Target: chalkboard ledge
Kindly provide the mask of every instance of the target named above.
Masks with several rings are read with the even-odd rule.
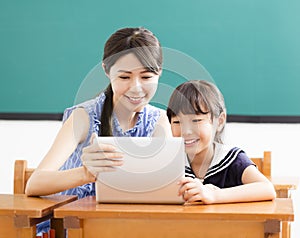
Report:
[[[62,118],[63,114],[61,113],[0,113],[0,120],[52,120],[50,121],[57,120],[59,121],[63,119]]]
[[[228,115],[227,118],[227,122],[231,122],[248,123],[300,123],[300,116],[266,116],[240,115]]]
[[[242,115],[228,115],[227,118],[227,122],[249,123],[300,123],[300,116],[264,116]],[[0,120],[54,120],[61,121],[62,119],[63,114],[61,113],[0,113]]]

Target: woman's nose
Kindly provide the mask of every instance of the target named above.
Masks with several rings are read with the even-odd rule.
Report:
[[[131,89],[138,91],[140,91],[142,89],[142,85],[140,80],[137,76],[136,78],[133,78],[131,82],[131,86],[130,84]]]

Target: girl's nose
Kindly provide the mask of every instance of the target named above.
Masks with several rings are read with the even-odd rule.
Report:
[[[188,135],[192,134],[192,129],[190,125],[188,124],[190,123],[182,123],[181,126],[181,131],[182,135]]]

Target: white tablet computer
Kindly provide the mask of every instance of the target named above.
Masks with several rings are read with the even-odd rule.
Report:
[[[154,137],[98,137],[98,141],[115,145],[119,150],[124,153],[124,165],[116,167],[116,171],[110,172],[103,172],[98,175],[96,183],[96,200],[100,203],[138,203],[161,204],[181,204],[185,202],[182,197],[178,195],[179,186],[177,183],[185,174],[185,156],[183,139],[179,137],[164,138]]]

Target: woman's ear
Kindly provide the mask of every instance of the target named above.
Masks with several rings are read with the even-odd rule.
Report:
[[[225,125],[226,121],[226,113],[224,112],[222,112],[219,117],[218,120],[218,124],[217,131],[220,132],[222,131]]]
[[[104,71],[106,76],[109,78],[110,78],[106,68],[106,66],[102,61],[102,65],[103,71]]]

